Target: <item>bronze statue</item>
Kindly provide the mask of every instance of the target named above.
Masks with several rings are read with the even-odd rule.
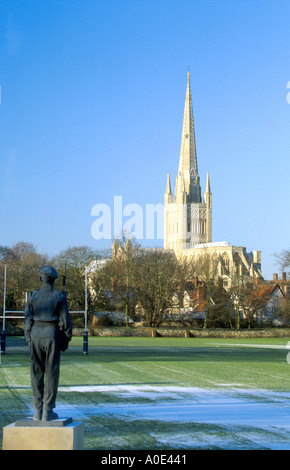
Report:
[[[60,353],[68,348],[68,344],[72,336],[72,328],[65,294],[60,292],[54,288],[54,283],[58,276],[57,271],[51,266],[43,266],[40,270],[40,278],[43,284],[41,288],[29,293],[25,309],[25,338],[29,346],[31,355],[31,381],[33,404],[35,412],[33,418],[35,420],[50,421],[59,417],[54,411],[59,379],[60,361]]]

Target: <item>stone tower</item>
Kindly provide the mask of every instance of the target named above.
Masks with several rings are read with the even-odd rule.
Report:
[[[192,106],[190,83],[190,73],[188,73],[187,85],[184,112],[179,164],[176,180],[174,199],[171,189],[170,177],[168,173],[167,180],[166,191],[164,197],[164,248],[177,250],[190,249],[201,243],[211,243],[212,198],[210,187],[209,175],[207,174],[206,188],[202,200],[200,182],[198,171],[196,149],[194,124]]]

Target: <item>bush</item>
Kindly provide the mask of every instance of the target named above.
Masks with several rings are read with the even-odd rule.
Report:
[[[107,327],[115,325],[113,320],[108,314],[104,314],[98,318],[94,316],[92,324],[93,327]]]

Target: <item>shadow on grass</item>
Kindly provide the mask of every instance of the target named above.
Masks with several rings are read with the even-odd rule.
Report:
[[[84,363],[97,362],[101,363],[112,362],[160,362],[158,361],[167,362],[234,362],[239,363],[262,362],[273,363],[285,361],[286,354],[284,349],[251,348],[244,345],[240,347],[237,346],[231,347],[226,344],[224,345],[208,347],[202,346],[198,347],[179,347],[175,345],[163,347],[154,344],[150,345],[150,337],[146,346],[139,346],[115,345],[111,347],[107,345],[89,345],[88,350],[88,355],[83,355],[81,338],[76,338],[68,350],[61,354],[61,360],[65,362],[73,361],[71,362]],[[20,357],[29,356],[29,349],[23,337],[8,337],[6,350],[7,354],[2,357],[2,363],[9,367],[9,358],[16,356],[21,361]],[[94,338],[93,344],[96,344],[96,339]],[[76,342],[80,344],[76,346]]]

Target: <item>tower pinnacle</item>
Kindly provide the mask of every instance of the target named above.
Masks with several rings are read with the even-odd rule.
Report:
[[[210,186],[209,173],[207,172],[206,187],[205,192],[211,193],[210,192]]]

